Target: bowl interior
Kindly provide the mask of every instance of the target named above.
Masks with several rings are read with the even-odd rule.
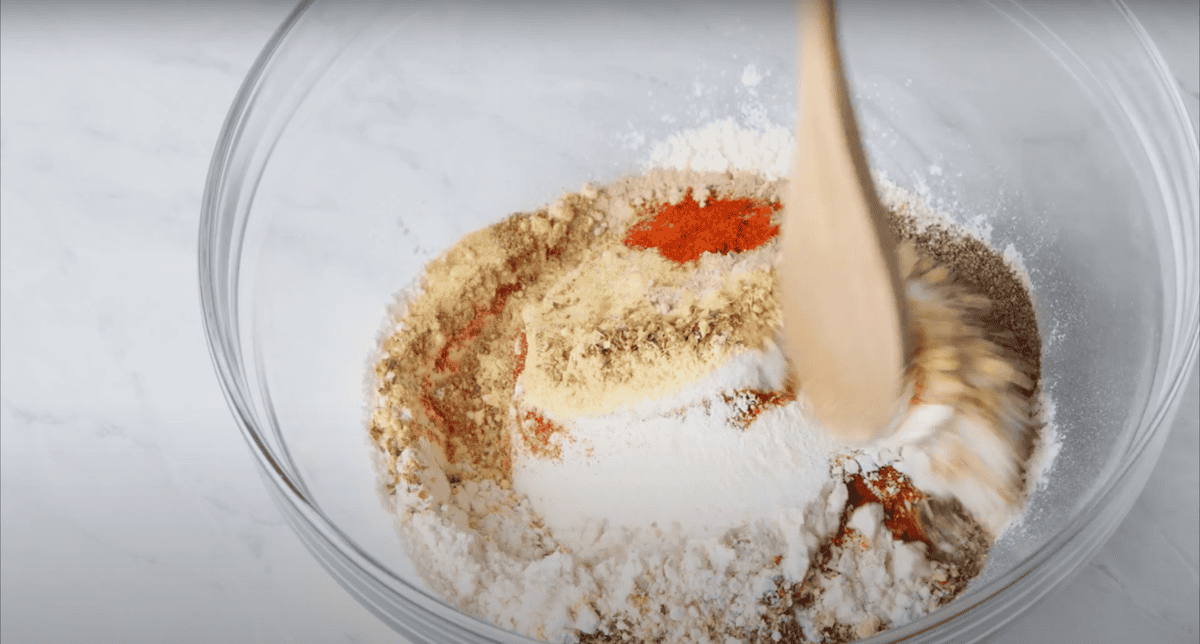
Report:
[[[388,301],[432,259],[463,235],[510,214],[545,204],[567,190],[641,171],[654,145],[673,133],[725,118],[751,128],[792,127],[796,102],[794,17],[790,4],[667,6],[646,3],[554,6],[437,3],[423,8],[384,8],[296,102],[255,192],[241,257],[241,329],[254,360],[250,383],[261,400],[263,431],[277,437],[287,465],[322,512],[367,554],[416,587],[423,587],[380,500],[364,424],[364,377]],[[1164,310],[1176,294],[1165,287],[1163,205],[1149,196],[1123,133],[1115,129],[1105,103],[1044,38],[997,4],[946,2],[915,10],[909,3],[848,4],[841,13],[843,42],[855,102],[872,165],[964,224],[986,229],[994,246],[1020,255],[1032,281],[1044,346],[1043,369],[1062,449],[1046,486],[1036,495],[1025,522],[1002,539],[977,587],[1004,573],[1060,532],[1113,473],[1138,434],[1162,359]]]

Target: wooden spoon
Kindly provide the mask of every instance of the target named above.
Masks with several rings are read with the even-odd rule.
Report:
[[[901,382],[910,353],[906,335],[905,301],[898,272],[895,243],[887,228],[884,210],[874,190],[849,99],[838,48],[833,0],[801,0],[800,104],[792,173],[785,203],[779,276],[783,311],[786,351],[796,371],[800,388],[817,419],[841,439],[860,443],[880,437],[898,410]]]

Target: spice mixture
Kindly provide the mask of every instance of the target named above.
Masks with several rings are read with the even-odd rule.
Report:
[[[691,158],[687,169],[663,168],[564,196],[549,208],[515,215],[467,236],[427,267],[416,288],[402,294],[381,337],[369,429],[379,454],[383,490],[395,511],[401,537],[429,586],[462,611],[500,626],[550,642],[849,642],[919,618],[956,597],[981,570],[990,544],[1023,509],[1030,452],[1048,440],[1038,419],[1039,337],[1028,293],[1015,271],[981,241],[937,219],[898,187],[880,184],[897,238],[918,348],[907,381],[910,410],[889,441],[869,447],[840,446],[807,417],[779,347],[780,312],[775,292],[775,253],[781,181],[770,174],[728,169],[712,173]],[[971,445],[993,444],[997,462],[977,462]]]

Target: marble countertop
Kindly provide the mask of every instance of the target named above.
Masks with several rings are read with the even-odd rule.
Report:
[[[240,3],[112,2],[5,2],[0,27],[0,269],[0,364],[1,640],[15,644],[106,642],[395,642],[400,640],[340,588],[306,551],[273,506],[219,390],[202,333],[196,272],[197,219],[208,162],[226,110],[257,52],[290,9],[288,1],[252,0]],[[1147,487],[1115,535],[1086,567],[1003,636],[999,642],[1194,643],[1200,640],[1198,377],[1193,373],[1182,408]],[[1130,1],[1166,57],[1196,122],[1200,20],[1195,0]]]

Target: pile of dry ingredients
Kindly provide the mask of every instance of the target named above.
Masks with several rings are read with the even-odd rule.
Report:
[[[647,173],[567,195],[548,208],[511,217],[467,236],[427,267],[417,284],[401,293],[382,334],[373,378],[370,435],[378,453],[383,492],[394,509],[401,538],[430,587],[467,614],[549,642],[608,643],[849,642],[918,618],[951,600],[981,571],[990,543],[1018,517],[1055,450],[1038,405],[1041,344],[1026,284],[1002,256],[884,180],[879,185],[898,238],[918,349],[906,381],[911,405],[892,439],[864,449],[839,445],[806,417],[778,344],[780,320],[774,265],[780,190],[791,142],[783,131],[761,133],[721,123],[675,137],[659,148]],[[966,463],[971,444],[990,444],[998,463]],[[976,471],[999,477],[981,486]]]

